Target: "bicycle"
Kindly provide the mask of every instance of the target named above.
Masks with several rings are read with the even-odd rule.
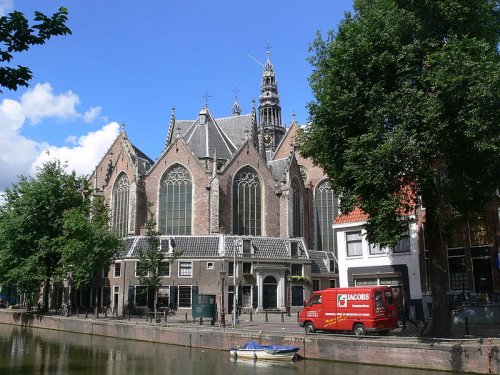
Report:
[[[70,305],[63,303],[61,309],[61,316],[65,317],[69,317],[70,315]]]

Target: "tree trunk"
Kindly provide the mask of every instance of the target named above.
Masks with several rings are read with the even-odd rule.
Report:
[[[426,245],[429,252],[429,268],[427,271],[430,277],[432,297],[432,325],[427,335],[434,337],[451,337],[451,325],[450,314],[447,295],[448,278],[447,261],[447,249],[444,235],[442,218],[440,214],[432,211],[431,207],[426,207],[426,228],[428,232],[428,242]]]
[[[43,290],[42,305],[42,311],[47,312],[49,309],[49,304],[50,288],[51,284],[50,282],[50,278],[47,278],[45,281],[45,285]]]
[[[449,278],[447,263],[447,247],[446,236],[444,228],[443,214],[446,208],[442,197],[440,163],[437,161],[434,162],[434,180],[422,189],[422,200],[426,211],[425,218],[428,242],[426,245],[429,255],[429,260],[427,272],[430,278],[432,297],[432,322],[431,327],[426,334],[432,337],[451,337],[451,324],[447,293]]]

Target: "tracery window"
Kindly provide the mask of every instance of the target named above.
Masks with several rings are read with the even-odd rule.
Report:
[[[233,182],[233,234],[238,235],[261,235],[261,186],[259,178],[257,174],[253,169],[246,167],[239,171],[236,175]]]
[[[188,170],[182,166],[177,165],[170,169],[161,180],[160,187],[159,228],[162,233],[168,235],[190,235],[192,228],[192,182],[190,174]]]
[[[292,237],[301,237],[303,234],[303,214],[302,197],[299,185],[295,177],[292,181],[292,200],[293,200],[292,204],[293,208],[292,207],[293,217],[293,232]]]
[[[317,187],[315,195],[316,225],[316,248],[319,250],[330,250],[335,251],[335,242],[332,224],[338,214],[338,200],[333,191],[328,181],[324,181]]]
[[[128,232],[128,222],[129,200],[129,182],[126,174],[122,173],[118,178],[115,183],[113,190],[113,195],[112,199],[113,203],[112,220],[112,227],[117,233],[118,237],[125,237]]]

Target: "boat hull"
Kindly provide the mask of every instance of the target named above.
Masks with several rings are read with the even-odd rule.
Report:
[[[247,349],[230,349],[230,355],[235,358],[240,358],[258,360],[264,360],[287,361],[292,361],[294,358],[298,349],[297,350],[285,351],[259,350]]]

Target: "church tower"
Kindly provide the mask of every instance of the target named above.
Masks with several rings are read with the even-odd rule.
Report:
[[[259,144],[263,148],[259,151],[263,154],[268,155],[276,150],[277,146],[285,133],[285,129],[282,123],[281,116],[281,110],[278,89],[275,76],[274,67],[270,61],[270,52],[268,49],[267,54],[267,61],[264,67],[261,84],[261,94],[259,98]]]

